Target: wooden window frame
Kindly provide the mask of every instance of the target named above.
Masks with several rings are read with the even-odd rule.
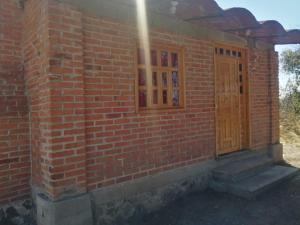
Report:
[[[151,65],[151,72],[152,70],[151,78],[146,78],[146,86],[139,86],[139,70],[144,69],[145,71],[146,65],[144,64],[139,64],[139,50],[144,48],[137,43],[135,53],[135,68],[136,74],[135,79],[135,94],[136,108],[137,112],[148,112],[170,110],[179,110],[185,108],[185,90],[184,57],[184,51],[182,47],[172,45],[158,44],[151,44],[149,51],[156,50],[157,65]],[[139,102],[139,90],[146,90],[147,102],[147,107],[140,107]],[[161,66],[161,52],[165,52],[163,51],[168,52],[168,66]],[[179,94],[179,102],[178,106],[173,106],[173,89],[178,90]],[[178,76],[178,80],[179,87],[175,88],[173,87],[172,76],[172,72],[177,72]],[[172,67],[172,61],[171,54],[176,53],[178,57],[178,67]],[[162,84],[162,72],[167,72],[167,86],[165,89]],[[158,104],[153,104],[153,91],[157,89],[158,95]],[[168,97],[167,104],[163,104],[163,100],[162,91],[167,90]],[[153,72],[157,72],[157,86],[154,86],[152,82],[153,77]],[[146,73],[146,77],[150,75]],[[151,80],[151,83],[147,82],[147,81]]]

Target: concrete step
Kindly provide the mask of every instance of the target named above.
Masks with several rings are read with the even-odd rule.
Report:
[[[229,163],[236,162],[241,160],[262,156],[260,157],[267,156],[268,154],[268,149],[264,149],[266,150],[246,150],[240,151],[226,155],[221,156],[217,158],[217,164],[219,167],[223,165],[225,165]]]
[[[256,174],[273,164],[273,160],[269,157],[266,155],[250,155],[252,156],[238,161],[232,162],[216,168],[213,172],[213,175],[214,179],[221,181],[239,181],[239,180]]]
[[[271,167],[260,173],[251,177],[246,178],[235,183],[228,184],[227,189],[228,192],[235,195],[246,198],[250,199],[261,193],[266,190],[273,187],[279,183],[293,176],[298,172],[297,168],[282,166],[277,165]]]

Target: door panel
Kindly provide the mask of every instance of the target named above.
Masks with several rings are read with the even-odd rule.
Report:
[[[216,58],[216,115],[217,129],[216,127],[217,135],[217,154],[223,154],[232,152],[240,150],[241,146],[241,130],[240,107],[240,88],[238,70],[238,61],[234,58],[223,56],[217,55]]]

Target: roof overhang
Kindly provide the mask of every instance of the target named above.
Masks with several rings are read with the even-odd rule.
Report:
[[[257,21],[254,15],[248,10],[244,8],[231,8],[226,10],[221,10],[219,16],[209,17],[205,16],[203,19],[203,17],[189,18],[188,20],[192,22],[207,26],[212,26],[220,30],[236,34],[240,36],[253,38],[254,39],[274,44],[300,44],[300,30],[295,29],[293,30],[287,30],[277,21],[273,20],[261,21]],[[198,1],[201,2],[201,0]]]
[[[244,8],[237,8],[223,9],[213,0],[145,0],[147,5],[148,10],[166,17],[174,18],[177,20],[187,22],[201,28],[205,27],[209,28],[247,39],[252,39],[273,45],[278,44],[300,44],[300,30],[295,29],[293,30],[286,30],[279,22],[274,20],[262,21],[258,21],[250,11]],[[135,7],[136,0],[75,0],[60,0],[60,1],[82,6],[85,8],[92,8],[97,5],[101,8],[101,2],[112,3],[120,6],[124,6]]]
[[[274,20],[262,21],[258,21],[250,11],[244,8],[237,8],[223,9],[213,0],[146,0],[148,8],[159,13],[175,17],[192,23],[210,27],[244,37],[262,41],[273,44],[300,44],[300,30],[285,30],[283,26],[279,22]],[[133,5],[135,4],[135,0],[112,0],[120,3]],[[173,9],[175,4],[175,10]]]

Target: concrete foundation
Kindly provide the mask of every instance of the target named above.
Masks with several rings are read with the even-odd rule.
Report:
[[[93,225],[92,213],[91,208],[91,203],[89,194],[83,195],[60,201],[55,202],[48,199],[42,195],[38,195],[36,199],[37,209],[37,224],[40,225]]]
[[[202,190],[207,188],[212,176],[212,171],[219,163],[215,160],[206,160],[206,161],[196,164],[178,168],[150,176],[145,177],[116,185],[95,190],[86,194],[68,199],[59,201],[52,201],[48,199],[41,194],[36,194],[34,198],[37,206],[37,219],[38,225],[103,225],[126,224],[126,220],[130,224],[136,224],[144,214],[157,210],[189,192]],[[276,163],[282,160],[282,144],[272,145],[267,148],[257,151],[265,154],[269,154]]]
[[[283,145],[279,143],[280,144],[274,144],[269,146],[269,153],[272,158],[273,159],[275,163],[282,162],[283,160]]]
[[[157,210],[185,194],[192,191],[205,189],[208,185],[212,170],[215,166],[215,161],[211,160],[194,165],[184,167],[161,173],[156,175],[143,178],[122,184],[116,185],[112,187],[103,188],[92,192],[91,195],[92,205],[94,216],[94,221],[96,225],[100,225],[123,224],[124,221],[130,221],[130,224],[135,224],[134,221],[137,221],[146,213]]]
[[[91,192],[87,194],[60,201],[51,201],[42,194],[36,194],[35,200],[37,209],[37,225],[101,225],[124,224],[125,221],[138,220],[146,213],[157,210],[185,194],[192,191],[205,189],[208,185],[212,170],[216,164],[214,160],[209,160],[195,165],[191,165],[164,172],[151,176],[149,176],[109,187],[102,188]]]

